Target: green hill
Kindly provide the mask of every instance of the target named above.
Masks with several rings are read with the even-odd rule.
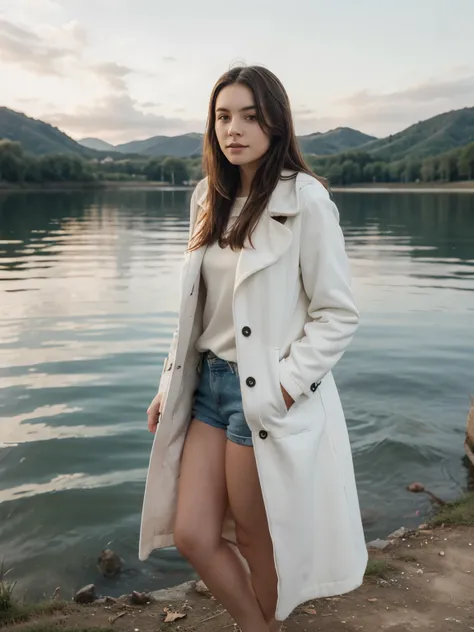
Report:
[[[78,141],[79,144],[87,148],[92,149],[98,151],[106,152],[110,152],[117,151],[114,145],[100,139],[91,137],[87,137]]]
[[[170,137],[166,136],[157,136],[141,141],[134,141],[116,146],[116,150],[125,153],[138,153],[150,157],[164,156],[179,157],[192,157],[202,155],[203,134],[189,133],[187,134]]]
[[[363,133],[348,127],[340,127],[325,133],[315,133],[310,135],[297,137],[302,152],[306,154],[325,155],[329,155],[338,153],[359,147],[367,142],[375,140],[375,137]]]
[[[72,154],[80,155],[87,157],[93,156],[95,152],[83,146],[56,128],[42,121],[31,118],[21,113],[16,112],[5,107],[0,107],[0,139],[2,138],[20,142],[25,151],[38,155],[53,153]]]
[[[383,139],[376,139],[351,128],[341,127],[325,133],[317,133],[297,138],[303,153],[318,156],[329,156],[353,150],[365,151],[378,160],[389,162],[401,160],[407,157],[420,158],[435,156],[468,144],[474,141],[474,107],[444,113],[417,123],[398,133]],[[85,157],[103,158],[115,151],[130,157],[140,155],[149,158],[167,156],[180,158],[199,157],[202,151],[203,135],[194,133],[170,137],[166,136],[155,136],[149,139],[131,142],[114,146],[99,139],[84,139],[81,145],[55,127],[4,107],[0,107],[0,137],[20,142],[25,151],[38,155],[53,153],[76,154]]]
[[[428,156],[435,156],[445,152],[468,144],[474,141],[474,107],[444,113],[415,124],[400,132],[383,139],[373,141],[359,147],[360,151],[365,151],[381,160],[390,162],[403,159],[409,156],[413,158],[422,158]]]
[[[180,157],[194,157],[202,154],[203,134],[190,133],[172,137],[162,136],[157,136],[141,141],[134,141],[116,146],[115,150],[122,152],[135,153],[151,157],[165,156]],[[338,128],[325,133],[317,133],[297,138],[303,153],[318,154],[332,154],[358,147],[375,138],[350,128]]]

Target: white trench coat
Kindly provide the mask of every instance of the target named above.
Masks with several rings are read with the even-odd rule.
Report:
[[[307,600],[350,592],[361,584],[368,559],[354,475],[351,449],[343,410],[331,371],[352,339],[359,320],[350,287],[350,272],[337,210],[325,188],[313,177],[299,173],[295,179],[280,180],[252,236],[253,247],[242,248],[237,267],[233,303],[237,355],[244,412],[252,434],[256,461],[271,534],[278,581],[277,620],[284,620],[296,606]],[[153,443],[145,491],[138,556],[144,561],[154,549],[172,546],[181,455],[190,418],[199,357],[194,345],[201,333],[204,295],[200,273],[205,247],[186,253],[182,276],[178,328],[165,363],[159,388],[164,394],[161,419]],[[191,201],[190,236],[206,196],[207,180],[203,180],[196,188]],[[223,537],[236,542],[231,516],[223,529]],[[284,386],[296,402],[287,411],[279,383]],[[284,224],[276,220],[279,215],[287,218]]]

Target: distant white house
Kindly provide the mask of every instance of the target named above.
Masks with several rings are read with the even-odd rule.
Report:
[[[101,160],[100,163],[103,164],[109,164],[114,162],[114,159],[112,157],[108,156],[107,157]]]

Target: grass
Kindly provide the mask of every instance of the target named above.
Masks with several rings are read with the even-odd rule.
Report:
[[[390,572],[394,570],[388,560],[382,559],[369,559],[367,565],[365,573],[365,577],[376,577],[385,578]]]
[[[63,601],[46,601],[33,604],[24,604],[19,602],[14,599],[13,594],[15,589],[16,583],[6,579],[11,569],[5,571],[4,560],[0,565],[0,628],[9,625],[26,621],[34,616],[49,615],[59,611],[64,611],[68,604]]]
[[[2,612],[9,610],[8,609],[13,605],[12,596],[16,583],[8,581],[6,578],[11,569],[5,571],[4,561],[1,562],[0,569],[0,616]]]
[[[474,492],[469,492],[458,500],[441,507],[438,513],[431,519],[430,524],[434,526],[438,526],[442,524],[451,525],[455,525],[474,526]]]
[[[419,560],[418,559],[415,555],[407,553],[400,553],[402,554],[393,555],[394,559],[405,562],[410,563],[415,563]]]
[[[33,617],[51,615],[55,613],[64,611],[69,605],[67,602],[57,601],[48,601],[31,604],[24,604],[17,602],[11,601],[10,606],[6,609],[0,609],[0,628],[5,626],[27,621]]]

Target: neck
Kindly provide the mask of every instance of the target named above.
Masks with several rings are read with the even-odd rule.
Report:
[[[258,167],[258,164],[254,163],[249,163],[251,164],[244,165],[240,167],[240,196],[247,197],[250,193],[252,182]]]

